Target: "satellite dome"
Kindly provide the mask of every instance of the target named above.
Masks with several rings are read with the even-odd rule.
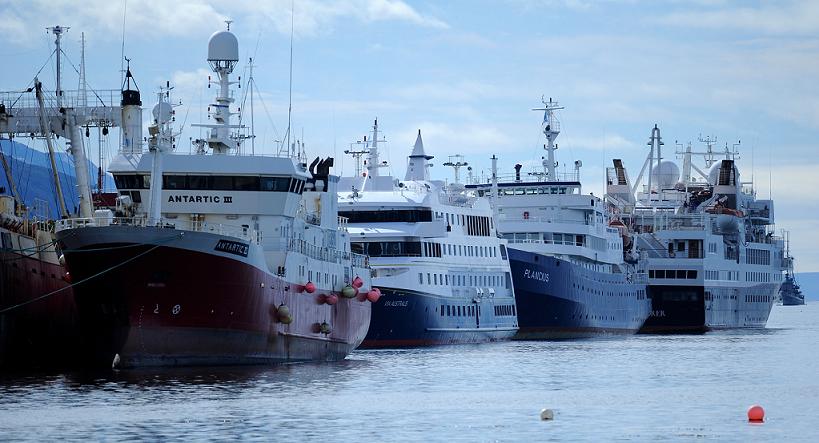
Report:
[[[171,120],[173,112],[172,106],[166,102],[160,102],[155,105],[152,111],[153,116],[155,121],[159,123],[165,123]]]
[[[238,62],[239,58],[238,40],[234,34],[228,31],[220,31],[215,33],[210,37],[208,47],[208,62],[221,61]]]
[[[671,161],[661,161],[656,168],[653,169],[651,175],[652,181],[656,183],[657,189],[669,189],[674,188],[676,183],[680,180],[680,170],[677,164]]]

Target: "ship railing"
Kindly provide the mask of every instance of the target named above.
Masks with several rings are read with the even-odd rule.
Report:
[[[587,225],[591,225],[589,218],[584,220],[549,217],[514,216],[499,215],[497,219],[500,222],[527,222],[532,223],[537,222],[559,224],[569,224],[576,225],[580,224]]]
[[[259,244],[261,240],[261,232],[242,226],[238,226],[219,223],[212,223],[171,219],[161,219],[159,223],[150,223],[146,217],[93,217],[91,218],[76,218],[56,220],[56,231],[71,229],[77,229],[89,227],[120,226],[145,227],[157,227],[187,231],[212,233],[218,235],[233,237]]]
[[[342,264],[349,262],[354,266],[361,267],[368,267],[368,257],[360,254],[338,250],[339,249],[317,246],[302,239],[292,238],[288,242],[288,251],[293,252],[300,253],[314,259]]]
[[[546,172],[538,171],[527,172],[521,171],[520,178],[518,181],[516,174],[512,173],[508,174],[498,174],[497,179],[499,183],[519,183],[523,185],[537,183],[547,182]],[[555,172],[555,176],[553,182],[580,182],[580,175],[578,170],[574,172]]]
[[[650,227],[651,231],[655,232],[663,230],[702,230],[709,225],[709,217],[705,214],[669,214],[665,213],[643,214],[634,214],[634,220],[636,225],[643,228]],[[638,233],[642,230],[638,228]]]

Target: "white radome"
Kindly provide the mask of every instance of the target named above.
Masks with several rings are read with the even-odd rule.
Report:
[[[239,58],[238,40],[234,34],[228,31],[220,31],[215,33],[210,37],[208,45],[208,61],[229,61],[238,62]]]
[[[165,102],[161,102],[156,104],[153,108],[152,113],[154,120],[160,123],[166,123],[171,120],[172,115],[173,111],[172,107],[169,103]]]
[[[652,180],[656,185],[658,189],[669,189],[674,188],[676,183],[680,180],[680,170],[676,163],[666,160],[660,162],[652,171]]]

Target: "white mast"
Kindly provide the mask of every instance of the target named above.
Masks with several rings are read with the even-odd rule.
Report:
[[[158,102],[153,109],[152,114],[154,119],[153,123],[149,128],[150,137],[149,142],[149,150],[153,155],[150,188],[150,197],[148,225],[156,225],[161,222],[162,194],[163,162],[164,153],[173,148],[173,135],[171,126],[173,111],[170,102],[169,93],[172,88],[168,85],[164,88],[160,87],[158,94]]]
[[[69,134],[70,151],[73,158],[79,199],[79,216],[83,218],[89,218],[93,217],[93,213],[91,195],[89,181],[89,175],[82,134],[80,128],[83,117],[81,114],[84,110],[79,111],[73,108],[65,108],[65,121]]]
[[[547,152],[547,157],[543,162],[544,171],[548,176],[546,181],[556,181],[554,152],[557,148],[554,142],[560,132],[560,123],[554,116],[554,111],[564,109],[551,99],[547,102],[542,98],[543,108],[533,108],[532,111],[544,111],[544,118],[542,123],[544,136],[546,135],[548,144],[543,147]]]
[[[240,125],[230,125],[230,119],[233,114],[230,110],[230,105],[234,100],[230,95],[230,85],[239,82],[231,82],[229,77],[239,60],[238,39],[229,31],[230,21],[226,21],[229,30],[214,33],[209,40],[208,53],[208,61],[213,71],[218,75],[219,93],[215,99],[216,103],[209,105],[212,109],[211,115],[216,123],[191,126],[211,128],[210,137],[205,141],[215,154],[226,154],[238,148],[239,144],[237,140],[231,136],[231,129],[243,127]]]
[[[449,160],[442,165],[444,166],[448,166],[453,168],[454,172],[454,183],[460,183],[460,176],[459,172],[460,168],[464,166],[468,166],[468,163],[464,161],[464,156],[459,154],[457,155],[448,156]]]
[[[368,174],[370,178],[379,176],[379,168],[386,167],[388,166],[386,162],[381,163],[377,146],[379,142],[386,143],[386,139],[383,138],[379,140],[378,125],[377,117],[374,121],[371,143],[371,147],[369,149],[368,162],[367,166]]]
[[[56,48],[56,90],[57,108],[61,108],[62,106],[61,72],[61,36],[71,28],[57,25],[57,26],[46,28],[56,36],[55,42]]]

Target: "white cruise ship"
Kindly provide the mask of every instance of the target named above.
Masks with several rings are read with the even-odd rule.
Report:
[[[685,332],[724,328],[765,327],[788,263],[783,254],[784,244],[782,237],[774,235],[774,202],[769,199],[758,199],[752,182],[742,182],[735,160],[737,152],[726,147],[722,153],[714,150],[714,139],[704,139],[707,149],[701,153],[693,151],[691,145],[677,153],[683,160],[682,172],[675,162],[663,158],[660,129],[655,124],[650,139],[650,153],[635,183],[631,183],[621,160],[615,159],[607,174],[607,194],[621,212],[623,218],[637,233],[637,247],[648,254],[649,262],[649,296],[652,301],[652,313],[643,330],[647,332]],[[691,160],[699,155],[705,159],[704,169]]]
[[[346,218],[354,252],[369,255],[374,274],[373,285],[381,289],[382,297],[374,304],[369,330],[362,347],[393,347],[459,343],[473,343],[509,339],[517,330],[516,308],[505,244],[497,235],[490,207],[485,200],[472,197],[458,181],[457,170],[463,162],[451,163],[456,169],[456,181],[450,185],[429,179],[430,156],[425,153],[420,131],[408,162],[407,172],[403,180],[378,173],[384,166],[378,151],[378,126],[375,122],[371,140],[361,150],[349,152],[360,157],[367,153],[366,169],[359,168],[355,176],[341,179],[339,186],[339,215]]]

